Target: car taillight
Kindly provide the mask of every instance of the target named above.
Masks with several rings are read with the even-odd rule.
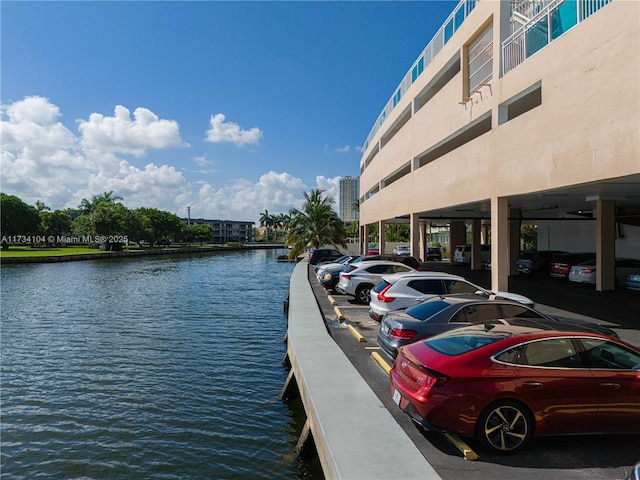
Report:
[[[343,274],[345,273],[341,274],[342,278],[349,279],[351,278],[351,275],[347,274]]]
[[[389,303],[394,301],[396,297],[388,297],[384,294],[392,287],[392,283],[386,287],[379,293],[378,294],[378,300],[383,303]]]
[[[413,338],[417,333],[416,331],[407,329],[393,328],[390,332],[390,336],[398,339],[409,340]]]
[[[416,383],[421,386],[426,388],[430,388],[434,386],[438,386],[443,385],[448,382],[449,378],[450,377],[433,375],[422,371],[416,378]]]
[[[584,274],[590,274],[595,272],[597,270],[594,268],[586,268],[588,269],[583,269],[582,272]]]
[[[408,378],[412,379],[418,387],[420,387],[416,393],[421,396],[428,397],[430,388],[442,385],[448,382],[451,378],[420,365],[417,365],[410,361],[403,355],[400,353],[396,359],[394,367]]]

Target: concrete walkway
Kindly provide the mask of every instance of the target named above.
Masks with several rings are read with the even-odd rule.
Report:
[[[365,480],[395,478],[428,480],[441,478],[427,461],[330,336],[324,322],[308,279],[308,260],[303,260],[296,265],[290,280],[288,343],[287,353],[303,404],[326,479]]]

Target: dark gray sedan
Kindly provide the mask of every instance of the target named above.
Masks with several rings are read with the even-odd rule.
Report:
[[[540,324],[540,327],[553,330],[591,331],[611,336],[618,337],[616,333],[608,327],[590,322],[572,319],[551,317],[517,302],[499,299],[490,299],[467,294],[463,295],[444,295],[431,298],[408,309],[391,312],[383,317],[377,335],[377,341],[382,350],[394,360],[397,355],[397,349],[401,346],[409,344],[458,327],[492,320],[508,318],[526,318]]]

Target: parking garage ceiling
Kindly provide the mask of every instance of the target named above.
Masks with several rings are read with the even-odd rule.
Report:
[[[597,200],[610,200],[615,201],[618,222],[640,226],[640,174],[632,176],[589,184],[580,185],[554,190],[533,192],[509,197],[509,207],[520,211],[520,219],[525,220],[543,220],[593,218]],[[475,219],[491,220],[491,206],[490,199],[477,202],[463,205],[458,205],[436,210],[419,212],[420,219],[426,221],[470,220]],[[410,217],[406,215],[387,220],[387,223],[408,223]]]

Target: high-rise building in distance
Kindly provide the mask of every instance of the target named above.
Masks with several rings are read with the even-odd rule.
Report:
[[[339,181],[339,215],[340,219],[347,223],[357,221],[359,217],[356,205],[358,201],[359,189],[359,177],[353,178],[350,176],[346,176]]]

